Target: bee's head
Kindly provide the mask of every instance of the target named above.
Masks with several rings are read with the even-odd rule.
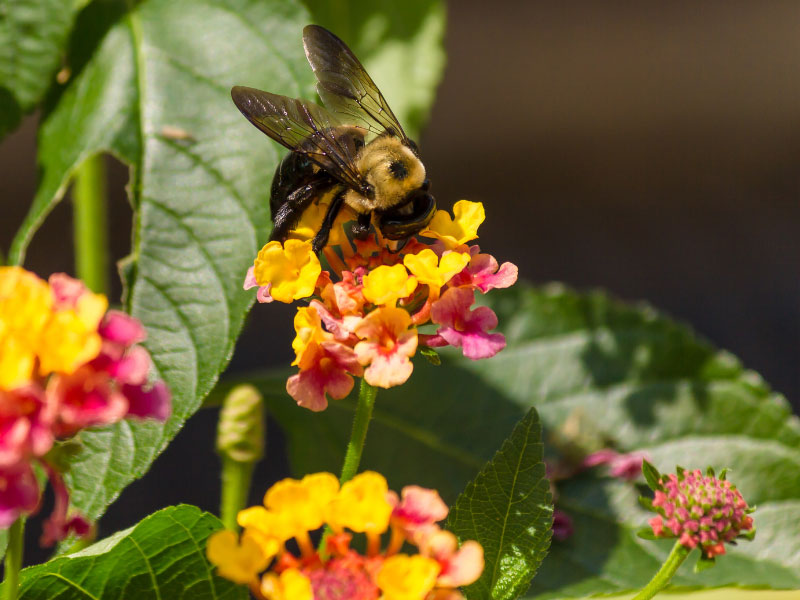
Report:
[[[405,201],[396,207],[378,214],[378,226],[383,236],[392,240],[399,240],[406,239],[420,232],[428,225],[436,211],[436,203],[434,197],[428,192],[430,185],[427,178],[419,189],[414,190],[406,196]]]

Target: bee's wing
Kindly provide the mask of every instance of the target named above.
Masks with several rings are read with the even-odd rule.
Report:
[[[410,146],[415,147],[408,138],[388,104],[376,85],[357,58],[345,43],[331,32],[317,25],[307,25],[303,31],[303,39],[306,56],[318,80],[317,90],[326,107],[342,116],[346,122],[363,126],[375,133],[380,134],[387,131],[398,137]]]
[[[270,137],[292,151],[302,153],[334,177],[351,188],[359,191],[366,190],[369,186],[359,174],[355,164],[355,157],[367,131],[353,126],[342,126],[332,114],[316,104],[247,87],[236,86],[230,91],[233,101],[245,117],[255,126]]]

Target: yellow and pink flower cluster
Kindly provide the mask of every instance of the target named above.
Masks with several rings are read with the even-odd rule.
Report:
[[[483,550],[476,541],[467,541],[459,546],[453,534],[435,524],[447,516],[448,508],[435,491],[414,486],[404,488],[399,497],[390,491],[383,475],[367,471],[340,486],[336,477],[329,473],[315,473],[300,480],[286,479],[275,484],[266,493],[263,506],[249,507],[238,514],[238,523],[244,528],[241,537],[227,530],[215,533],[208,541],[207,555],[223,577],[248,586],[255,597],[264,600],[379,600],[458,600],[463,597],[455,588],[475,582],[484,568]],[[309,533],[328,525],[331,532],[325,539],[322,552],[315,549]],[[366,536],[365,552],[361,553],[350,547],[353,532]],[[404,543],[416,548],[417,552],[412,554],[401,553]],[[296,554],[286,547],[291,539],[297,546]]]
[[[79,515],[68,518],[68,493],[51,452],[56,442],[72,436],[84,428],[112,423],[129,416],[166,419],[170,411],[170,393],[162,382],[148,383],[149,353],[138,344],[146,336],[139,321],[119,311],[107,311],[108,304],[105,296],[90,292],[81,282],[63,274],[54,274],[46,281],[19,267],[0,267],[0,528],[6,528],[21,515],[36,512],[40,502],[40,489],[32,467],[34,463],[41,464],[48,476],[55,492],[55,509],[44,525],[43,543],[47,545],[63,538],[71,531],[81,534],[88,530],[88,523]]]
[[[476,290],[484,294],[492,289],[511,286],[517,280],[517,267],[509,262],[500,266],[495,258],[466,243],[477,238],[477,229],[486,217],[481,203],[461,201],[454,205],[454,217],[444,210],[437,211],[427,229],[398,249],[398,243],[384,240],[376,227],[366,240],[349,239],[343,226],[355,216],[341,214],[322,253],[331,270],[324,270],[310,243],[326,210],[323,204],[308,209],[285,243],[271,241],[262,248],[247,275],[244,289],[257,288],[259,302],[287,302],[310,298],[309,305],[298,308],[294,323],[296,334],[293,344],[299,373],[289,378],[286,391],[302,406],[317,411],[327,408],[327,396],[338,400],[348,395],[354,385],[353,376],[363,377],[370,385],[387,388],[405,383],[413,369],[410,359],[421,345],[432,348],[450,345],[461,348],[463,355],[471,359],[489,358],[506,346],[503,334],[489,332],[497,326],[497,316],[488,306],[473,308]],[[421,333],[419,329],[429,324],[432,333]]]

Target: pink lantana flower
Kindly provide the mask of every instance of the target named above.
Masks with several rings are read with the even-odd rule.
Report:
[[[422,553],[429,556],[438,562],[441,569],[437,578],[437,584],[443,587],[457,587],[469,585],[478,579],[484,568],[484,556],[482,546],[477,542],[472,540],[464,542],[459,549],[457,540],[454,534],[445,530],[438,530],[423,541],[420,545]]]
[[[33,470],[28,462],[20,462],[13,465],[0,469],[0,529],[8,528],[16,519],[25,514],[30,514],[36,511],[39,505],[40,489]]]
[[[464,356],[474,360],[492,357],[505,347],[506,343],[504,336],[499,333],[488,333],[488,330],[495,328],[498,323],[497,316],[490,308],[481,306],[473,310],[469,309],[474,300],[474,292],[467,288],[450,288],[431,307],[431,320],[441,326],[436,335],[452,346],[461,347]],[[431,346],[441,345],[438,340],[432,339],[427,343]]]
[[[648,454],[638,451],[627,453],[621,453],[609,448],[605,448],[589,455],[582,461],[582,466],[588,468],[600,465],[608,465],[609,469],[609,473],[612,477],[628,481],[632,481],[638,478],[642,472],[642,466],[643,460],[648,460]]]
[[[402,384],[407,380],[413,369],[410,357],[414,355],[418,342],[416,329],[409,329],[411,318],[406,310],[389,306],[384,306],[375,310],[362,319],[355,328],[355,334],[363,340],[356,344],[354,349],[359,362],[363,365],[369,365],[364,373],[367,383],[374,386],[386,388]]]
[[[301,371],[288,379],[286,388],[288,392],[299,405],[314,411],[324,410],[328,404],[326,394],[336,400],[345,398],[350,392],[354,385],[353,375],[360,376],[364,373],[353,349],[336,341],[328,340],[319,342],[313,341],[308,344],[299,358],[298,365]]]
[[[0,468],[15,464],[32,456],[41,456],[47,453],[53,445],[54,435],[52,430],[53,412],[52,407],[47,404],[45,394],[39,386],[27,385],[22,387],[7,391],[0,389]]]
[[[418,486],[407,486],[402,489],[400,499],[394,492],[390,492],[389,501],[394,507],[390,518],[392,526],[403,533],[406,539],[413,540],[418,533],[432,526],[447,517],[449,510],[447,506],[436,491]]]
[[[507,288],[516,283],[518,276],[518,267],[512,263],[506,262],[499,266],[497,260],[489,254],[474,254],[467,267],[450,280],[450,285],[454,287],[461,287],[468,286],[478,289],[484,294],[493,289]]]

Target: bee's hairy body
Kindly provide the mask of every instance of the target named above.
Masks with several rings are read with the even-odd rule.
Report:
[[[369,183],[372,194],[368,196],[341,183],[301,153],[293,152],[287,154],[276,169],[271,191],[270,206],[275,226],[271,238],[284,241],[292,229],[296,226],[305,206],[323,201],[329,203],[339,199],[360,216],[361,229],[356,223],[353,234],[362,238],[372,211],[382,215],[390,211],[397,216],[407,216],[414,213],[414,199],[416,191],[427,191],[428,184],[424,165],[414,153],[396,138],[384,134],[362,146],[355,161],[359,174]],[[297,206],[299,198],[303,203],[303,207]],[[398,237],[388,232],[389,238]],[[282,219],[285,213],[287,220]]]
[[[271,240],[285,241],[308,207],[327,198],[325,215],[312,244],[314,251],[319,252],[326,245],[337,215],[345,205],[358,215],[350,233],[363,240],[368,236],[372,223],[388,240],[405,240],[424,230],[434,215],[436,207],[416,143],[408,137],[379,90],[350,49],[332,33],[316,25],[308,25],[302,33],[307,58],[318,80],[317,90],[325,106],[247,87],[235,86],[231,91],[234,102],[245,117],[264,133],[291,151],[279,164],[272,185],[270,201],[274,226]]]

